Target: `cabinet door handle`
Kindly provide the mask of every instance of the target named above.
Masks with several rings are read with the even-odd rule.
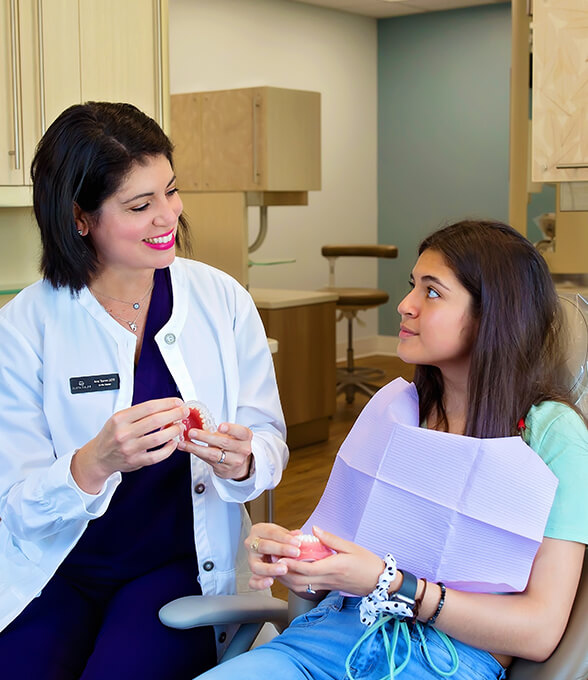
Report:
[[[156,7],[156,40],[157,62],[157,83],[156,106],[159,124],[163,127],[164,123],[163,102],[164,95],[163,90],[163,56],[162,33],[162,5],[161,0],[157,0]]]
[[[588,163],[584,162],[582,163],[563,163],[555,165],[556,169],[579,169],[588,168]]]
[[[253,124],[252,137],[252,147],[253,175],[253,183],[258,184],[260,180],[258,153],[258,137],[257,133],[258,123],[258,110],[261,106],[260,98],[259,95],[254,95],[253,105],[252,126]]]
[[[39,87],[40,109],[41,136],[45,135],[46,129],[45,91],[44,47],[44,33],[43,10],[43,0],[37,0],[37,39],[39,66]]]
[[[21,110],[19,80],[20,82],[20,63],[17,40],[17,15],[16,0],[10,0],[10,19],[11,41],[12,71],[12,86],[14,130],[14,151],[10,152],[15,158],[15,170],[21,170],[21,148],[20,144],[21,140],[20,119]]]

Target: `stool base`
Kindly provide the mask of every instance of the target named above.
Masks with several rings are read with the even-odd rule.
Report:
[[[336,394],[346,393],[346,402],[349,404],[353,403],[356,391],[371,397],[380,389],[380,385],[371,381],[386,377],[383,370],[370,368],[358,367],[348,368],[337,368],[337,379]]]

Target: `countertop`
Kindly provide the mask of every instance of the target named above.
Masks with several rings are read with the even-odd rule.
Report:
[[[295,290],[279,289],[251,288],[249,291],[257,307],[264,309],[277,309],[322,303],[338,300],[337,294],[326,291]]]

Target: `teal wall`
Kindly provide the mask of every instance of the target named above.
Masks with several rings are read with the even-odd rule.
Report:
[[[540,193],[530,193],[527,214],[528,218],[527,223],[527,236],[531,241],[536,242],[544,237],[537,223],[537,218],[544,213],[555,213],[556,203],[556,191],[553,185],[543,184]]]
[[[399,259],[379,262],[379,286],[390,293],[390,303],[380,308],[379,331],[380,335],[397,335],[399,322],[396,306],[407,290],[407,281],[414,262],[419,241],[440,225],[464,217],[483,217],[508,221],[508,181],[509,99],[511,17],[509,3],[382,20],[378,21],[378,148],[378,239],[380,243],[393,243],[399,247]]]

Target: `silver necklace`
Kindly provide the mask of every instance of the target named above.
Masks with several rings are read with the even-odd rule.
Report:
[[[137,322],[142,312],[140,308],[135,318],[131,321],[128,320],[120,316],[115,314],[109,309],[105,310],[114,318],[127,324],[132,332],[135,333],[137,332]]]
[[[138,310],[141,308],[141,305],[145,299],[151,292],[155,283],[152,281],[148,289],[138,301],[132,302],[126,301],[103,293],[94,289],[91,289],[94,294],[99,296],[105,298],[122,303],[128,305],[132,306],[133,309]]]
[[[92,293],[95,297],[98,296],[110,299],[124,304],[131,305],[133,309],[138,310],[137,314],[133,320],[129,320],[116,314],[110,309],[104,307],[106,310],[113,318],[123,322],[128,326],[133,333],[137,333],[138,328],[137,323],[139,317],[142,313],[143,309],[140,305],[151,292],[154,286],[154,282],[152,281],[151,285],[144,295],[137,301],[133,303],[109,296],[91,288],[90,289]]]

